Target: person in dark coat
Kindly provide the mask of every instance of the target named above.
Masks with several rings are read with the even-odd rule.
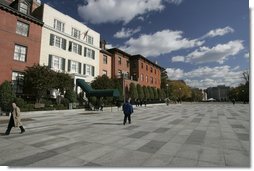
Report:
[[[131,115],[133,112],[133,108],[130,102],[131,99],[129,99],[123,104],[123,108],[124,118],[123,125],[127,124],[126,123],[128,117],[128,121],[130,125],[131,123]]]
[[[23,126],[22,126],[20,113],[20,109],[16,104],[14,101],[12,104],[13,110],[11,114],[11,116],[8,124],[7,131],[6,129],[5,135],[9,135],[12,128],[13,127],[19,127],[21,131],[21,134],[25,132],[25,130]]]

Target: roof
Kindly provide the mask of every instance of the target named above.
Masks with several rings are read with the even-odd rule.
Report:
[[[31,21],[37,24],[42,25],[43,25],[43,22],[37,18],[35,18],[35,17],[31,15],[27,15],[20,12],[16,9],[11,7],[12,6],[7,5],[9,4],[7,3],[3,0],[0,0],[0,9],[2,9],[9,12],[21,17]]]
[[[162,70],[166,70],[165,69],[157,64],[156,64],[153,62],[149,60],[143,56],[139,54],[138,55],[134,55],[130,57],[133,58],[140,58],[153,65],[154,65]]]
[[[108,54],[106,55],[112,56],[112,54],[106,50],[102,49],[99,51],[102,53]]]
[[[114,48],[106,50],[113,54],[116,52],[121,53],[129,57],[131,57],[131,55],[117,48]]]

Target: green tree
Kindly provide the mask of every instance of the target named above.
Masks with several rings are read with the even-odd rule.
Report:
[[[175,100],[177,100],[181,101],[191,97],[191,91],[189,87],[182,81],[175,80],[177,81],[170,81],[169,90],[170,88],[170,99]]]
[[[149,98],[150,100],[150,93],[147,87],[145,86],[141,87],[143,88],[144,94],[144,98],[148,100]]]
[[[203,97],[202,90],[201,90],[197,88],[192,88],[191,91],[191,99],[190,97],[191,101],[195,101],[198,102],[202,101]]]
[[[0,86],[0,106],[2,111],[9,112],[11,111],[11,104],[15,98],[15,94],[12,89],[10,82],[6,81],[4,81]]]
[[[154,100],[154,93],[152,87],[148,86],[148,90],[150,95],[150,99],[153,100]]]
[[[138,96],[139,99],[143,99],[144,97],[144,92],[142,86],[139,84],[137,84],[137,88]]]
[[[158,92],[156,88],[152,87],[154,94],[154,99],[159,99]]]
[[[61,90],[59,91],[63,94],[65,90],[73,90],[74,86],[73,80],[72,79],[69,74],[65,73],[57,72],[56,75],[56,77],[54,88],[59,89]]]
[[[166,97],[165,90],[163,89],[159,89],[159,97],[164,100]]]
[[[39,104],[43,96],[45,96],[48,90],[53,89],[51,88],[56,87],[56,73],[46,66],[41,66],[37,64],[31,67],[27,67],[24,73],[24,91],[25,93],[36,97],[36,100]]]
[[[138,98],[138,94],[136,86],[134,83],[131,83],[130,85],[129,94],[132,100],[133,99],[134,100]]]
[[[109,77],[104,74],[104,75],[96,77],[95,79],[91,84],[91,86],[95,89],[112,89],[113,87],[113,82],[110,78],[109,80]]]
[[[65,94],[65,98],[69,100],[69,102],[73,103],[77,102],[77,97],[76,93],[72,90],[67,90]]]
[[[167,87],[166,86],[168,79],[167,71],[164,69],[161,73],[161,89],[166,89]]]

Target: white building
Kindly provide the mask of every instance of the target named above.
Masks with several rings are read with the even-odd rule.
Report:
[[[91,82],[95,77],[99,75],[99,64],[100,38],[100,34],[89,28],[83,24],[67,15],[60,12],[46,4],[45,4],[40,7],[43,15],[42,18],[44,25],[42,29],[41,51],[40,56],[40,65],[45,65],[56,71],[65,72],[71,74],[74,79],[74,85],[77,78],[82,78],[87,82]]]

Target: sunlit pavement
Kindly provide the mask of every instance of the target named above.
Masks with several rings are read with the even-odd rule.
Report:
[[[10,166],[47,167],[75,166],[80,167],[193,167],[250,167],[250,110],[248,104],[215,103],[182,103],[184,104],[156,105],[141,106],[133,108],[135,112],[132,116],[132,123],[123,125],[123,116],[122,111],[115,109],[107,108],[103,111],[93,111],[75,110],[34,112],[22,113],[24,126],[26,131],[23,135],[18,128],[14,128],[9,136],[0,136],[0,164]],[[6,117],[0,116],[0,132],[4,133],[8,123]]]

